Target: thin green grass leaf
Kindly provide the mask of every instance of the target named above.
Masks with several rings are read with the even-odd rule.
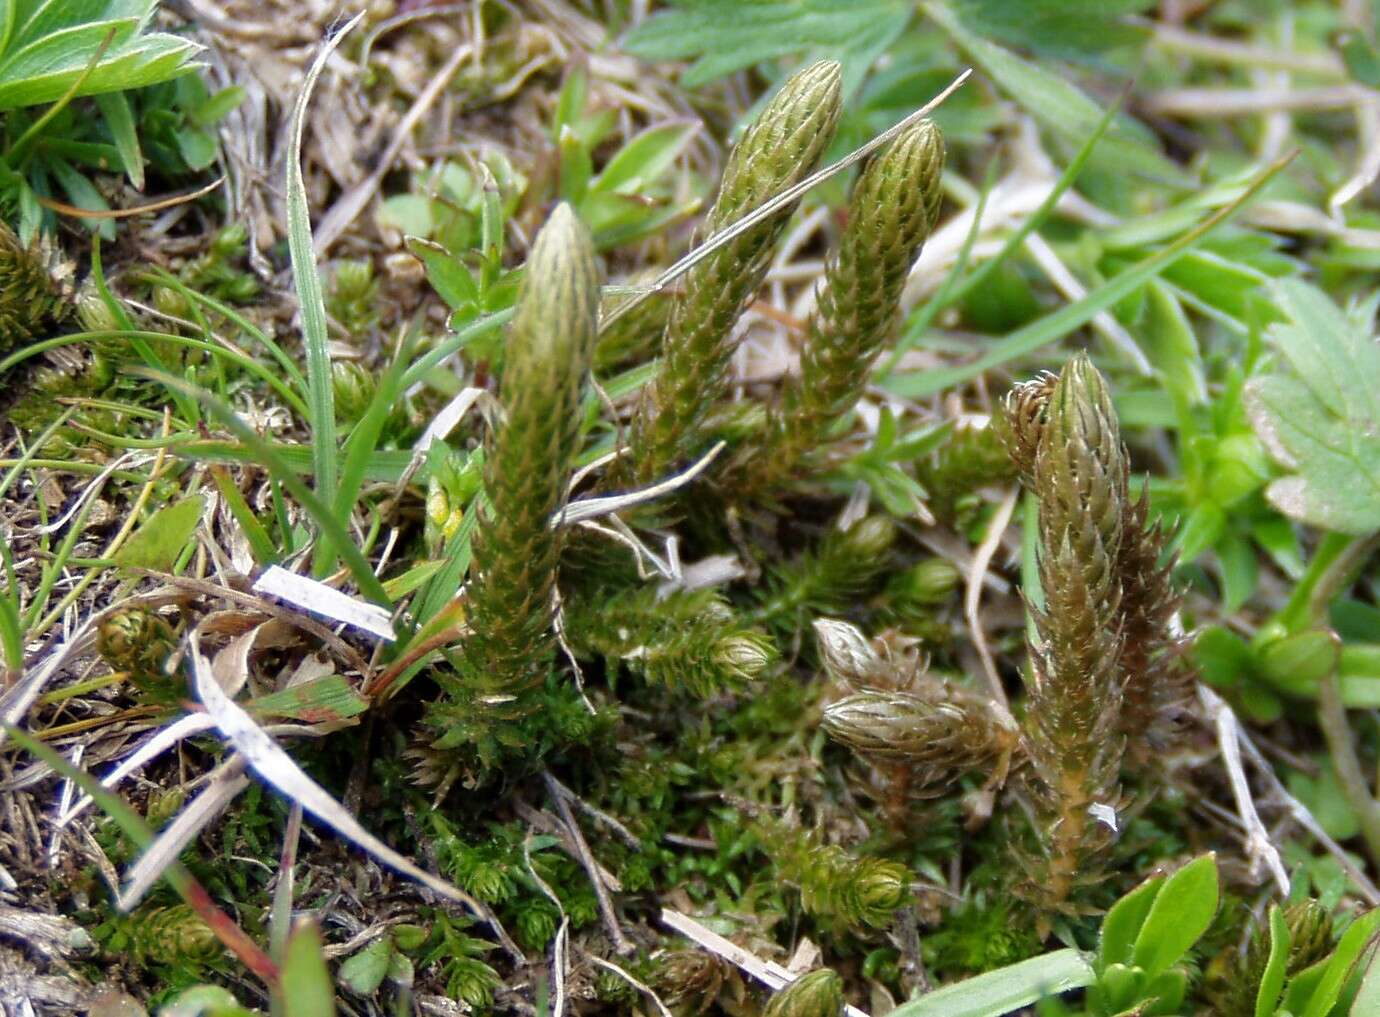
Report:
[[[223,425],[227,427],[257,457],[256,461],[296,498],[324,536],[332,540],[337,551],[354,578],[361,593],[382,606],[391,607],[391,601],[363,555],[351,539],[343,523],[337,519],[329,505],[301,480],[297,473],[278,455],[272,444],[266,441],[232,409],[210,393],[199,389],[184,380],[144,369],[138,369],[135,373],[156,380],[197,400]]]
[[[315,259],[307,197],[301,165],[303,135],[306,111],[315,85],[331,54],[366,15],[362,11],[341,28],[322,48],[309,69],[292,110],[289,127],[290,138],[285,186],[289,251],[302,320],[302,331],[307,357],[308,405],[316,491],[326,497],[337,490],[338,472],[336,430],[326,314],[320,278]],[[315,570],[319,575],[328,570],[337,550],[331,546],[334,539],[321,535],[314,558]]]
[[[1070,989],[1085,987],[1093,983],[1095,976],[1092,966],[1082,953],[1073,949],[1063,949],[989,972],[925,995],[891,1010],[891,1017],[1000,1017],[1037,1001]]]
[[[953,269],[940,290],[924,307],[898,341],[896,349],[886,363],[876,380],[880,384],[889,376],[902,356],[921,338],[936,315],[972,291],[1019,249],[1029,235],[1040,228],[1053,212],[1061,198],[1075,183],[1122,105],[1127,91],[1123,91],[1116,101],[1109,106],[1042,202],[1006,240],[995,256],[987,260],[960,282],[956,281],[966,266],[979,229],[990,187],[984,187],[975,212],[974,222]]]
[[[917,398],[956,387],[982,374],[1063,338],[1161,273],[1178,258],[1236,213],[1295,157],[1290,153],[1272,164],[1252,179],[1235,200],[1217,210],[1192,230],[1090,292],[1085,297],[1019,329],[993,344],[987,352],[969,364],[896,377],[887,382],[886,388],[902,397]]]

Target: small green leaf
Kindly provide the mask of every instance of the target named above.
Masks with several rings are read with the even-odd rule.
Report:
[[[651,127],[636,135],[613,156],[591,186],[591,191],[603,193],[634,194],[642,190],[665,173],[690,143],[698,129],[698,123],[681,121],[662,124]]]
[[[1212,626],[1203,630],[1194,641],[1192,655],[1204,679],[1215,688],[1226,689],[1235,688],[1254,670],[1254,654],[1250,646],[1241,637],[1221,626]]]
[[[142,154],[132,112],[127,97],[122,93],[108,93],[96,97],[95,101],[100,110],[120,155],[122,166],[132,185],[137,191],[144,188],[144,167]]]
[[[175,136],[179,152],[190,170],[203,170],[215,162],[218,150],[215,135],[201,128],[189,127],[177,131]]]
[[[242,86],[230,86],[217,92],[190,113],[190,119],[198,126],[208,128],[214,126],[242,103],[247,94]]]
[[[205,497],[196,495],[159,509],[136,529],[130,538],[114,557],[121,565],[142,568],[158,572],[167,572],[190,541],[206,507]]]
[[[1165,876],[1156,876],[1146,881],[1120,898],[1107,913],[1102,925],[1099,949],[1099,966],[1130,963],[1133,956],[1133,947],[1157,895],[1164,884]]]
[[[358,715],[368,709],[368,701],[362,697],[346,679],[339,675],[326,675],[252,700],[247,705],[258,715],[290,718],[312,723],[325,723],[339,721]]]
[[[1215,855],[1207,854],[1191,862],[1169,877],[1157,895],[1136,940],[1133,953],[1135,963],[1144,969],[1150,978],[1154,978],[1178,962],[1208,928],[1217,909],[1219,892]]]
[[[441,245],[424,239],[420,235],[408,237],[407,248],[423,263],[430,285],[452,310],[474,306],[481,296],[478,287],[468,268],[454,255]]]
[[[275,1013],[285,1017],[336,1017],[334,992],[331,976],[322,953],[322,943],[314,923],[304,922],[297,926],[287,944],[285,957],[282,964],[279,1006],[275,1007]]]
[[[373,994],[388,975],[395,952],[390,937],[384,934],[348,958],[339,969],[339,979],[350,991],[367,996]]]
[[[424,195],[414,194],[399,194],[387,198],[382,202],[376,215],[376,222],[381,228],[394,230],[412,237],[430,238],[436,227],[432,200]]]
[[[1300,633],[1267,643],[1258,651],[1258,674],[1275,688],[1285,693],[1300,696],[1311,696],[1316,694],[1317,685],[1321,678],[1335,670],[1338,664],[1340,645],[1335,633],[1315,630]]]
[[[1270,905],[1269,916],[1270,951],[1256,997],[1254,1017],[1273,1017],[1284,983],[1290,946],[1290,933],[1281,908],[1277,905]]]

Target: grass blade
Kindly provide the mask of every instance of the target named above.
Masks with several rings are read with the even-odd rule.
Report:
[[[326,315],[320,278],[315,259],[306,191],[301,166],[301,154],[305,115],[314,86],[330,56],[342,40],[365,16],[360,12],[324,45],[307,73],[292,112],[290,123],[290,142],[285,185],[289,248],[294,281],[300,303],[303,337],[307,358],[309,425],[312,442],[315,490],[328,497],[337,489],[337,445]],[[315,569],[319,574],[329,568],[335,557],[330,538],[323,533],[314,558]]]
[[[1083,298],[1017,330],[995,344],[984,354],[969,364],[898,377],[888,382],[886,387],[898,395],[909,398],[919,398],[958,386],[993,368],[998,367],[1064,337],[1161,273],[1206,236],[1236,213],[1294,158],[1295,153],[1290,153],[1270,165],[1253,179],[1236,199],[1220,208],[1189,232],[1092,291]]]

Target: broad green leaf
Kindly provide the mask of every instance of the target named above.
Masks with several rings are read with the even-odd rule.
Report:
[[[681,80],[689,88],[767,60],[800,53],[813,59],[834,58],[842,62],[844,95],[852,94],[877,56],[890,45],[910,20],[913,6],[903,0],[853,0],[845,5],[833,0],[761,0],[749,4],[736,0],[673,0],[670,10],[661,11],[631,31],[623,41],[623,49],[647,60],[696,59]]]
[[[1111,964],[1126,964],[1132,960],[1134,944],[1155,899],[1165,881],[1165,877],[1159,876],[1147,880],[1118,900],[1107,913],[1102,925],[1099,948],[1099,966],[1104,967]]]
[[[1100,105],[1075,85],[1058,75],[971,31],[947,4],[931,2],[922,5],[924,11],[947,32],[972,60],[978,65],[1007,93],[1045,127],[1066,143],[1077,145],[1096,128],[1105,112]],[[1149,132],[1124,117],[1107,132],[1094,156],[1098,163],[1169,180],[1181,180],[1183,172],[1158,151]]]
[[[1380,430],[1380,352],[1371,336],[1362,333],[1323,292],[1298,280],[1279,280],[1272,285],[1272,293],[1288,320],[1271,328],[1268,334],[1294,372],[1254,378],[1246,386],[1246,408],[1252,424],[1272,456],[1294,475],[1270,483],[1266,496],[1284,514],[1309,524],[1349,534],[1364,535],[1380,529],[1380,443],[1374,437]]]
[[[1209,854],[1196,859],[1170,876],[1157,894],[1137,937],[1133,951],[1134,961],[1152,979],[1178,962],[1208,928],[1217,909],[1219,892],[1215,855]]]
[[[41,4],[17,0],[3,14],[13,21],[13,30],[5,34],[5,45],[0,54],[0,110],[55,101],[80,81],[78,96],[94,95],[150,85],[174,78],[197,66],[191,61],[202,48],[190,40],[164,33],[140,34],[154,10],[152,0],[50,0]],[[88,73],[88,67],[112,32],[114,40]]]
[[[1013,45],[1030,48],[1043,55],[1074,57],[1083,57],[1115,47],[1137,43],[1145,37],[1146,29],[1130,22],[1124,15],[1140,12],[1152,6],[1155,0],[957,0],[954,7],[968,28],[979,34]]]
[[[122,565],[162,572],[168,571],[192,538],[206,505],[204,496],[195,495],[159,509],[136,529],[130,538],[115,555],[115,560]]]
[[[1256,998],[1254,1017],[1272,1017],[1283,988],[1291,942],[1289,930],[1282,911],[1278,905],[1271,905],[1269,913],[1270,950]]]
[[[278,1017],[333,1017],[336,1013],[333,983],[323,954],[321,939],[314,923],[304,922],[295,929],[288,942],[282,966],[278,1005],[273,1009]]]
[[[1092,966],[1082,953],[1073,949],[1064,949],[985,973],[925,995],[890,1011],[890,1017],[1000,1017],[1042,999],[1071,989],[1089,986],[1096,979]]]

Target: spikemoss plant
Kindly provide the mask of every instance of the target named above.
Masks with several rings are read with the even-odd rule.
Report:
[[[1037,806],[1041,855],[1027,860],[1031,876],[1023,891],[1048,909],[1074,908],[1081,891],[1101,878],[1104,855],[1113,838],[1120,793],[1120,770],[1124,741],[1119,714],[1125,684],[1121,664],[1126,635],[1120,617],[1122,581],[1116,567],[1124,539],[1128,469],[1116,419],[1103,379],[1084,356],[1066,365],[1057,380],[1043,379],[1020,389],[1010,398],[1008,441],[1012,457],[1039,501],[1039,573],[1045,606],[1033,610],[1037,637],[1031,641],[1024,746],[1032,771],[1028,786]]]
[[[902,290],[912,263],[935,223],[941,198],[940,181],[944,160],[943,138],[933,123],[924,119],[901,134],[867,165],[851,195],[846,228],[830,259],[806,330],[799,373],[787,382],[780,403],[773,410],[764,442],[744,448],[739,467],[750,491],[772,493],[792,476],[801,462],[821,446],[830,428],[859,400],[875,356],[894,331]]]
[[[525,697],[545,681],[553,649],[554,592],[562,535],[554,520],[565,501],[579,441],[579,407],[596,336],[599,288],[591,238],[568,205],[560,205],[538,234],[520,288],[506,351],[499,393],[503,414],[487,450],[483,485],[490,505],[474,543],[474,565],[465,603],[471,633],[464,643],[461,673],[441,676],[443,695],[428,706],[428,722],[437,732],[437,748],[455,748],[473,735],[476,711],[488,711],[494,719],[518,717],[530,706]]]
[[[614,482],[651,482],[700,450],[705,418],[727,388],[729,362],[735,347],[733,326],[761,285],[792,207],[788,206],[741,233],[685,273],[682,290],[673,298],[662,343],[660,372],[640,405],[632,425],[629,454],[611,476]],[[714,235],[809,174],[832,139],[840,110],[840,67],[835,61],[822,61],[797,72],[781,88],[735,146],[725,168],[718,197],[705,222],[706,233]]]
[[[775,646],[763,629],[745,623],[721,594],[714,590],[675,591],[661,597],[653,587],[642,587],[624,591],[598,590],[571,603],[566,620],[574,650],[581,655],[601,656],[610,661],[618,661],[650,683],[684,691],[701,699],[742,685],[761,676],[776,658]]]

